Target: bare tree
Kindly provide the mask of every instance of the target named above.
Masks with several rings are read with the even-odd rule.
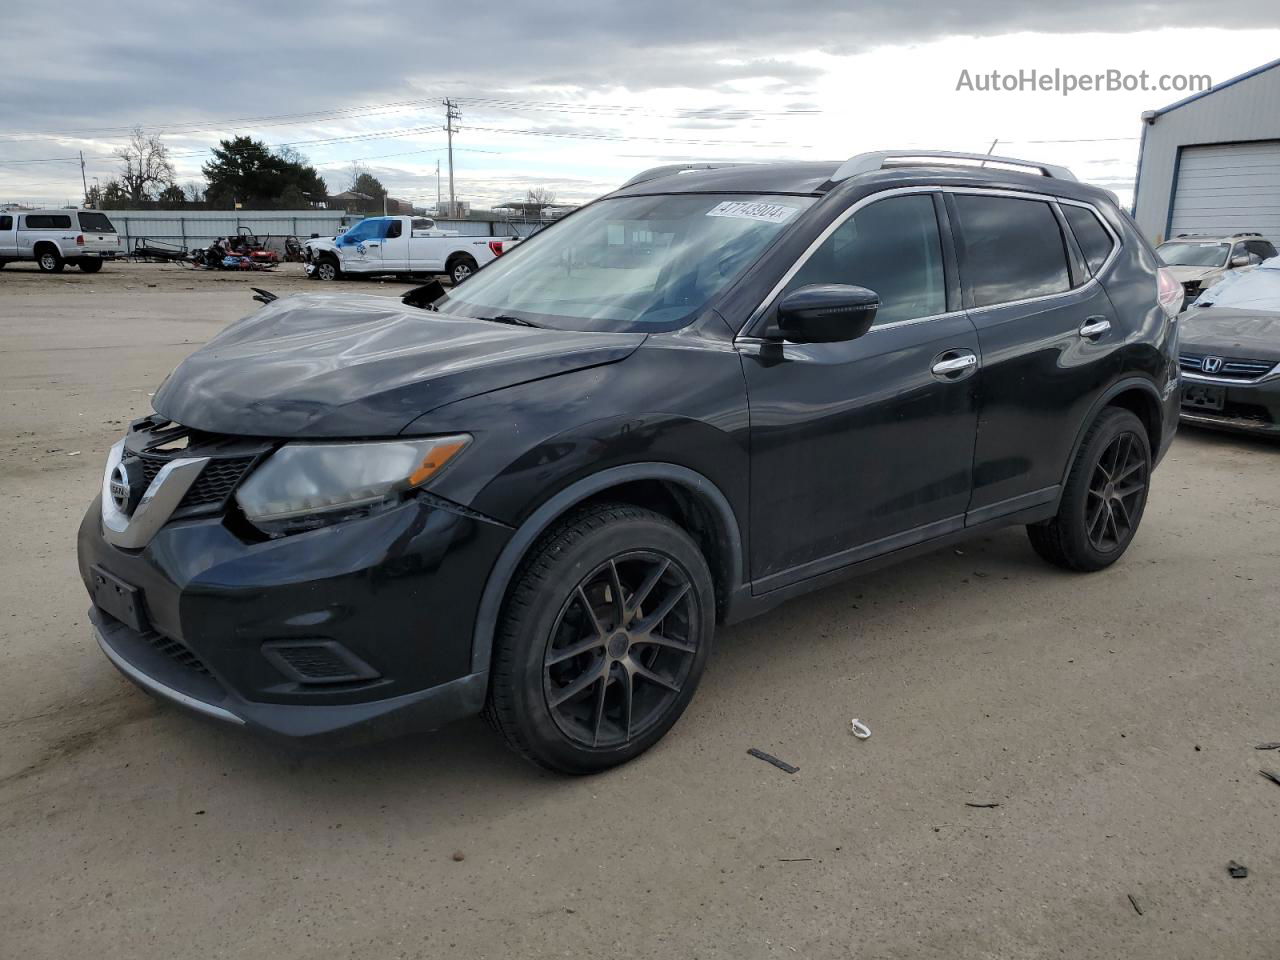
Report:
[[[168,156],[168,148],[162,143],[159,134],[148,134],[140,127],[135,127],[131,134],[129,143],[117,151],[117,155],[123,162],[120,173],[120,184],[132,203],[138,203],[147,199],[150,192],[169,186],[174,182],[175,170]]]
[[[556,193],[545,186],[536,188],[532,188],[527,191],[525,202],[530,211],[536,213],[547,207],[556,204]]]
[[[353,160],[347,171],[345,190],[350,191],[356,191],[358,183],[361,181],[362,177],[368,174],[368,169],[364,164],[357,160]]]
[[[205,201],[205,191],[199,184],[193,181],[189,181],[184,187],[184,191],[187,202],[198,203]]]

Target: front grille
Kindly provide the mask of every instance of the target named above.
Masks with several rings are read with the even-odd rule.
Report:
[[[255,457],[239,457],[212,461],[206,465],[195,483],[186,494],[179,508],[223,504],[230,495],[254,461]]]
[[[157,651],[167,656],[183,667],[205,676],[211,676],[210,672],[200,659],[188,648],[182,644],[152,631],[144,636]]]
[[[1223,358],[1222,367],[1216,372],[1209,375],[1233,379],[1248,380],[1256,380],[1271,371],[1277,364],[1272,361],[1230,358]],[[1185,372],[1206,375],[1203,367],[1204,355],[1182,354],[1179,359],[1180,368]]]
[[[208,457],[208,462],[174,511],[175,515],[216,512],[224,506],[235,489],[259,457],[271,448],[271,441],[206,433],[174,424],[157,416],[134,423],[126,443],[126,453],[141,460],[145,481],[149,486],[167,464],[177,459],[192,457]]]

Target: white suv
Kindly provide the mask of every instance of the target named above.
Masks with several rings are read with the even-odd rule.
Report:
[[[115,258],[119,252],[119,240],[116,229],[106,214],[96,210],[70,209],[11,211],[0,213],[0,267],[11,261],[35,261],[42,272],[60,272],[68,262],[78,265],[83,272],[90,273],[99,271],[104,260]]]

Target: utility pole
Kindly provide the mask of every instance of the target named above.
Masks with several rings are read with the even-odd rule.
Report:
[[[437,197],[436,212],[438,217],[440,211],[441,203],[442,199],[441,195],[440,162],[437,158],[436,167],[437,189]]]
[[[452,138],[454,130],[453,122],[460,118],[460,113],[455,103],[447,97],[443,102],[446,109],[446,130],[448,137],[448,156],[450,195],[449,215],[453,218],[457,214],[454,178],[454,168],[452,144]]]
[[[84,191],[84,197],[87,202],[88,197],[87,182],[85,171],[85,163],[82,149],[79,153],[79,159],[82,176],[82,184]]]

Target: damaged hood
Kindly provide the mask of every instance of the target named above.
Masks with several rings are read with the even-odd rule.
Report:
[[[1226,271],[1222,267],[1184,266],[1169,266],[1165,267],[1179,283],[1200,282],[1217,279]]]
[[[1181,346],[1204,352],[1230,357],[1280,362],[1280,311],[1262,311],[1228,308],[1207,307],[1184,314],[1180,338]]]
[[[526,327],[449,316],[406,306],[389,296],[316,294],[284,297],[229,327],[182,362],[163,383],[152,399],[156,412],[188,427],[211,432],[284,438],[394,436],[417,417],[445,404],[514,385],[625,359],[644,341],[646,335],[578,332]]]

